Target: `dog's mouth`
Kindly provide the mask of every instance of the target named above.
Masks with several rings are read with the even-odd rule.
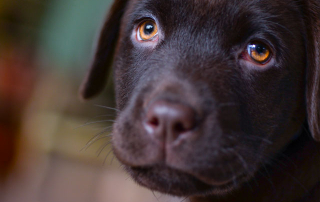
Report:
[[[223,181],[218,181],[214,182],[210,179],[203,177],[167,166],[159,165],[144,167],[134,167],[126,166],[126,170],[133,178],[136,182],[151,189],[164,193],[170,194],[178,196],[184,196],[188,195],[197,196],[212,194],[222,195],[237,187],[239,182],[248,177],[246,174],[234,175]]]
[[[155,139],[156,135],[151,135],[141,129],[140,122],[132,122],[125,116],[120,116],[113,129],[114,140],[113,143],[115,155],[124,165],[127,171],[137,183],[152,190],[173,195],[181,196],[223,195],[237,188],[245,181],[251,177],[252,171],[251,167],[247,168],[246,164],[253,160],[248,157],[245,159],[236,154],[236,149],[232,141],[226,141],[222,139],[215,139],[210,135],[206,136],[204,131],[190,131],[184,134],[177,141],[169,142],[167,140],[165,147],[163,146],[164,142]],[[215,137],[219,137],[219,128],[216,127],[209,132],[215,132]],[[219,140],[219,145],[213,144]]]
[[[194,107],[197,105],[183,100],[187,95],[178,96],[164,91],[160,96],[151,96],[153,101],[146,101],[145,94],[138,94],[138,98],[134,97],[131,105],[124,109],[118,117],[113,129],[113,144],[116,157],[124,164],[126,169],[139,184],[153,190],[179,196],[194,196],[214,194],[223,195],[236,188],[251,176],[252,171],[251,164],[257,154],[246,155],[245,149],[237,149],[250,147],[251,141],[238,141],[238,137],[242,135],[239,107],[238,103],[226,108],[216,108],[215,101],[208,98],[202,107]]]

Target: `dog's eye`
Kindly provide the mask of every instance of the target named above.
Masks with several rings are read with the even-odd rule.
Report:
[[[258,63],[261,64],[265,64],[269,62],[271,57],[271,52],[269,47],[263,43],[259,42],[254,42],[249,44],[248,44],[247,48],[247,52],[250,57],[253,61]]]
[[[157,26],[155,22],[151,20],[146,20],[148,21],[143,22],[138,28],[137,32],[138,40],[143,41],[150,41],[155,38],[158,34],[158,30]]]

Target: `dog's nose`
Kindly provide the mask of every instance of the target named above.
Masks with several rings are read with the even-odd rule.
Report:
[[[182,135],[187,133],[195,127],[195,111],[189,106],[180,103],[176,103],[160,100],[162,101],[157,101],[151,104],[147,110],[146,120],[145,124],[145,128],[148,132],[148,133],[156,138],[164,140],[164,137],[166,142],[172,142]]]

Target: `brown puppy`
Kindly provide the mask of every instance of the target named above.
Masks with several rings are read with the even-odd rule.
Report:
[[[104,87],[109,66],[113,67],[117,106],[119,113],[113,128],[113,146],[115,155],[125,166],[127,170],[138,183],[153,190],[180,196],[190,196],[191,201],[244,201],[248,202],[277,201],[320,201],[320,143],[320,83],[320,0],[314,0],[116,0],[111,10],[101,34],[93,64],[81,89],[81,96],[86,99],[98,94]]]

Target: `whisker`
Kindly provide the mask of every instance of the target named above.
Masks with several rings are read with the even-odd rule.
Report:
[[[167,193],[169,193],[171,189],[172,185],[172,182],[169,182],[168,186],[166,187],[167,189]]]
[[[261,155],[265,157],[270,161],[266,161],[268,162],[265,164],[269,165],[273,165],[276,164],[278,166],[282,166],[284,167],[289,166],[283,162],[275,157],[268,155]]]
[[[271,145],[272,143],[273,145],[273,142],[265,138],[257,136],[245,134],[246,135],[241,136],[244,138],[253,140],[256,139],[260,140],[266,143]]]
[[[117,167],[120,169],[124,170],[125,171],[126,170],[124,164],[121,164]],[[132,179],[129,175],[128,178],[129,179],[131,180]]]
[[[88,119],[85,123],[87,123],[91,121],[92,120],[97,119],[95,118],[106,117],[114,117],[117,115],[106,114],[102,114],[104,115],[99,115]]]
[[[94,105],[97,107],[108,109],[113,110],[119,112],[121,111],[115,108],[105,106],[101,105]]]
[[[181,202],[187,201],[186,200],[190,197],[188,196],[184,198],[183,199]]]
[[[298,179],[287,172],[285,170],[286,167],[290,167],[291,169],[291,166],[285,163],[280,159],[277,158],[270,155],[263,155],[267,158],[272,162],[267,162],[267,164],[272,166],[275,169],[279,171],[285,175],[286,175],[292,179],[294,181],[302,188],[308,193],[309,193],[309,191]],[[287,162],[289,162],[292,160],[287,159]],[[295,166],[296,168],[294,169],[297,169],[296,165]],[[273,163],[272,165],[270,164]],[[276,165],[278,166],[275,166]]]
[[[258,173],[266,179],[271,185],[274,192],[276,192],[276,188],[274,184],[268,171],[267,170],[266,166],[264,164],[263,166],[266,173],[266,175],[264,174],[265,173],[259,170]]]
[[[245,170],[249,173],[251,173],[249,167],[247,163],[243,157],[240,153],[234,151],[233,153],[235,154],[242,163]],[[253,176],[252,178],[256,185],[259,186],[259,185],[255,177]]]
[[[103,129],[103,130],[90,139],[86,145],[84,145],[86,146],[79,151],[81,151],[85,150],[94,143],[99,140],[105,138],[110,137],[113,135],[111,134],[106,135],[101,138],[99,138],[101,135],[107,132],[109,132],[112,127],[113,126],[110,126]]]
[[[102,139],[108,138],[112,135],[109,135],[105,136],[95,139],[91,142],[89,143],[91,144],[86,145],[84,149],[85,151],[93,144],[98,141]]]
[[[285,172],[284,168],[280,166],[276,167],[273,168],[275,168],[281,172],[285,175],[289,177],[294,181],[302,188],[309,194],[309,191],[298,179],[287,172]],[[283,164],[286,166],[289,166],[285,164]]]
[[[108,157],[113,151],[112,147],[109,152],[107,154],[104,160],[103,165],[105,165],[105,163]]]
[[[230,153],[236,153],[236,152],[233,148],[229,148],[227,149],[222,149],[219,151],[223,152],[228,155]],[[247,181],[245,182],[248,187],[249,187],[252,192],[253,192],[253,188],[249,182]],[[228,164],[228,166],[233,174],[234,175],[235,175],[235,171],[234,170],[230,164]],[[235,177],[234,179],[233,177],[233,183],[236,188],[238,185],[238,184]],[[249,170],[244,167],[247,173],[248,171],[249,173]],[[241,159],[240,161],[242,162]]]
[[[292,159],[282,152],[280,152],[274,155],[262,154],[261,155],[261,156],[269,160],[265,163],[268,165],[272,165],[271,166],[275,164],[279,166],[286,167],[290,166],[292,168],[297,169],[298,167],[293,161]],[[287,163],[291,163],[289,164],[287,164],[282,161],[286,160]]]
[[[282,173],[286,174],[288,176],[292,179],[303,189],[304,189],[305,192],[309,195],[310,194],[310,190],[309,190],[295,177],[290,174],[285,172],[282,170]]]
[[[266,143],[271,145],[272,143],[273,145],[273,142],[265,138],[261,137],[248,134],[242,134],[241,133],[241,138],[244,138],[250,140],[260,140]],[[235,134],[234,136],[228,135],[230,136],[225,136],[231,140],[238,140],[235,138]],[[236,137],[239,137],[240,135],[236,135]]]
[[[279,155],[285,159],[289,162],[291,163],[291,165],[297,169],[298,169],[298,164],[297,166],[291,158],[290,160],[290,157],[282,152],[278,153],[278,155]]]
[[[114,157],[112,157],[110,165],[112,165],[113,161],[115,157],[115,155],[112,156]]]
[[[250,182],[249,181],[245,181],[245,184],[249,187],[251,192],[254,192],[254,190]]]
[[[97,157],[99,157],[104,149],[109,145],[111,144],[111,141],[108,142],[100,147],[98,151],[97,152]]]
[[[101,121],[97,121],[86,123],[75,128],[76,129],[78,129],[89,125],[98,123],[109,122],[115,123],[115,120],[99,120]]]
[[[151,191],[153,195],[156,199],[158,202],[160,202],[158,198],[156,196],[153,190]]]
[[[231,171],[233,176],[237,175],[236,174],[234,170],[230,164],[229,162],[228,165],[228,166]],[[232,179],[234,187],[237,187],[238,185],[236,178],[237,177],[233,177],[233,181]]]

